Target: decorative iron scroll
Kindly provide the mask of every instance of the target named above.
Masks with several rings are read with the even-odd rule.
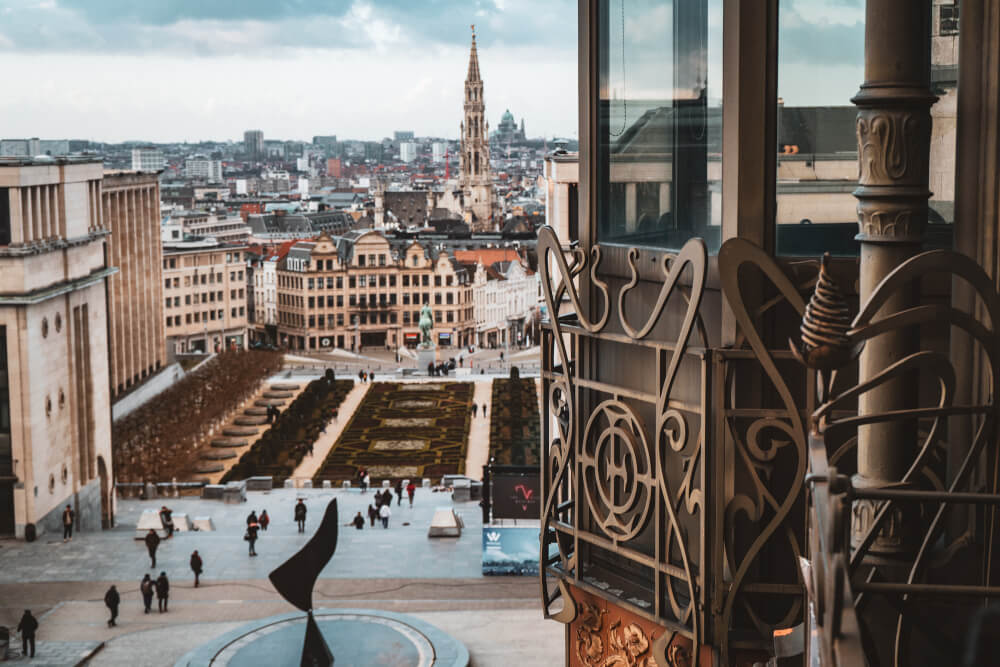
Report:
[[[665,254],[659,266],[663,278],[656,301],[637,327],[628,318],[630,293],[639,281],[636,249],[629,251],[630,279],[612,299],[610,286],[597,275],[601,256],[599,245],[588,254],[578,249],[569,250],[570,264],[552,229],[544,226],[538,233],[539,270],[550,320],[543,347],[543,396],[550,419],[544,430],[542,537],[540,557],[542,602],[546,615],[569,623],[578,613],[563,584],[568,579],[579,585],[583,577],[576,547],[582,541],[655,570],[655,600],[641,612],[676,625],[697,644],[704,641],[704,549],[695,563],[689,546],[704,539],[704,428],[692,428],[688,421],[692,409],[704,415],[703,401],[696,407],[676,401],[675,385],[684,357],[703,365],[706,334],[699,314],[707,271],[707,251],[701,239],[690,240],[677,254]],[[651,395],[586,374],[578,356],[583,347],[601,341],[633,341],[653,350],[656,357],[657,391]],[[672,340],[659,340],[655,334],[657,323],[673,299],[684,314]],[[656,547],[653,559],[630,544],[652,525]],[[585,309],[575,280],[588,270],[594,317]],[[656,420],[647,425],[634,407],[636,400],[651,407]],[[561,583],[553,589],[547,581],[552,572],[557,572]],[[689,346],[696,329],[703,348]],[[698,528],[682,529],[681,515]],[[588,406],[589,415],[580,415],[581,400]],[[558,611],[554,604],[561,597],[564,607]],[[568,300],[569,313],[559,310]],[[612,321],[614,304],[619,312]]]
[[[812,536],[814,568],[810,594],[827,613],[819,615],[821,651],[825,664],[848,664],[838,661],[844,639],[838,630],[843,623],[856,621],[874,595],[887,596],[897,614],[892,660],[894,665],[908,665],[911,630],[921,629],[921,638],[940,649],[942,664],[952,659],[961,638],[949,638],[940,626],[929,631],[911,597],[919,594],[923,608],[937,600],[966,599],[975,602],[1000,596],[988,566],[993,555],[997,497],[1000,486],[996,464],[1000,450],[1000,411],[995,395],[1000,383],[1000,297],[988,275],[967,256],[940,249],[915,256],[898,266],[877,285],[853,322],[848,337],[850,346],[859,346],[883,333],[926,324],[949,324],[951,332],[962,331],[981,354],[990,384],[986,401],[967,405],[954,405],[956,373],[947,355],[924,349],[901,358],[862,383],[835,390],[836,376],[829,377],[823,391],[829,398],[813,412],[816,446],[811,448],[811,467],[820,487],[830,486],[830,497],[841,496],[839,503],[811,508],[818,536]],[[873,490],[851,487],[851,480],[827,465],[827,440],[842,438],[864,424],[919,420],[925,433],[898,488]],[[883,413],[836,415],[870,389],[901,376],[919,373],[938,388],[935,404]],[[910,289],[927,275],[961,279],[970,286],[980,301],[970,313],[947,304],[924,304],[879,317],[878,312],[899,290]],[[900,508],[921,502],[925,514],[917,521],[919,544],[903,581],[881,572],[882,565],[867,558],[877,541],[893,534],[903,519]],[[931,464],[936,447],[946,438],[946,423],[948,419],[969,419],[974,433],[970,443],[951,443],[950,476],[939,480]],[[983,505],[985,521],[943,541],[945,512],[965,504]],[[854,608],[846,608],[821,599],[839,572],[845,576],[847,590],[854,592]],[[949,561],[960,551],[982,567],[947,568]],[[839,535],[852,520],[855,528],[853,546],[845,539],[820,538]],[[867,633],[862,622],[853,639],[859,652]],[[852,451],[841,449],[833,457],[846,458]]]

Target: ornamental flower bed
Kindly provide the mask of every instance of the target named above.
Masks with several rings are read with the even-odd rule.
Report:
[[[282,357],[280,352],[234,350],[221,353],[136,410],[114,423],[112,435],[113,466],[115,479],[120,482],[168,481],[175,477],[183,479],[185,471],[190,469],[193,455],[213,427],[221,425],[227,416],[255,393],[264,379],[281,369]]]
[[[492,411],[490,417],[490,454],[498,464],[529,465],[539,465],[540,435],[540,426],[537,388],[534,380],[513,377],[508,379],[495,379],[492,384]]]
[[[446,474],[464,473],[473,384],[458,382],[435,383],[375,383],[370,389],[314,479],[315,484],[324,481],[356,480],[359,469],[366,469],[374,480],[436,478]]]
[[[310,444],[317,440],[324,426],[331,418],[333,411],[339,407],[353,386],[353,380],[337,380],[330,382],[323,378],[311,382],[293,402],[281,413],[273,424],[223,477],[222,482],[245,479],[252,476],[271,475],[276,486],[280,486],[299,464],[307,451]]]

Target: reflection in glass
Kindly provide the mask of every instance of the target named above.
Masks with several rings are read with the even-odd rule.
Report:
[[[690,237],[703,236],[713,250],[719,246],[721,219],[721,0],[600,0],[599,83],[597,167],[598,240],[678,249]]]

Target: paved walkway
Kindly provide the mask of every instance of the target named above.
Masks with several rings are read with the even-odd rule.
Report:
[[[481,480],[483,475],[483,466],[487,464],[489,457],[490,431],[489,416],[492,412],[492,378],[485,380],[475,380],[473,401],[480,407],[472,418],[468,438],[467,455],[465,469],[465,474],[469,477]],[[483,404],[488,405],[488,411],[484,417]]]
[[[330,498],[338,498],[341,528],[336,553],[321,578],[445,578],[481,576],[481,511],[476,502],[453,503],[449,494],[418,488],[413,506],[393,504],[389,530],[367,524],[361,532],[345,525],[359,510],[365,518],[373,493],[361,494],[358,489],[281,489],[270,492],[248,492],[248,503],[235,505],[189,497],[145,501],[127,500],[118,502],[117,527],[111,531],[79,533],[67,544],[53,534],[30,543],[19,540],[0,540],[0,583],[59,581],[138,581],[153,570],[143,542],[135,539],[135,527],[143,509],[157,509],[165,503],[176,513],[187,513],[189,517],[210,516],[216,529],[212,532],[177,532],[173,538],[160,543],[156,571],[166,571],[169,577],[188,586],[192,578],[189,568],[190,553],[197,548],[203,559],[205,581],[261,579],[305,544],[312,535]],[[467,526],[460,538],[427,538],[427,530],[436,507],[454,507]],[[259,556],[250,558],[243,537],[248,512],[267,509],[272,522],[268,531],[262,532],[256,547]],[[304,498],[308,508],[307,533],[298,533],[293,518],[293,507],[298,497]]]
[[[345,397],[338,411],[338,419],[328,422],[325,433],[322,433],[314,444],[313,455],[306,455],[291,476],[296,482],[296,486],[301,486],[302,481],[313,478],[322,466],[326,458],[370,388],[372,383],[361,383],[356,381],[353,387]]]
[[[32,659],[21,654],[22,648],[21,641],[12,637],[9,652],[7,663],[32,665],[34,667],[63,667],[81,665],[103,647],[103,641],[46,641],[36,640],[35,654]]]

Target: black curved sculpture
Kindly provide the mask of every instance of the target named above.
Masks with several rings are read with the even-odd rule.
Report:
[[[338,511],[336,498],[328,504],[319,527],[311,539],[295,554],[269,574],[269,578],[277,591],[289,602],[308,614],[307,625],[300,666],[305,667],[332,667],[334,659],[313,617],[312,595],[316,580],[335,552],[338,534]]]

